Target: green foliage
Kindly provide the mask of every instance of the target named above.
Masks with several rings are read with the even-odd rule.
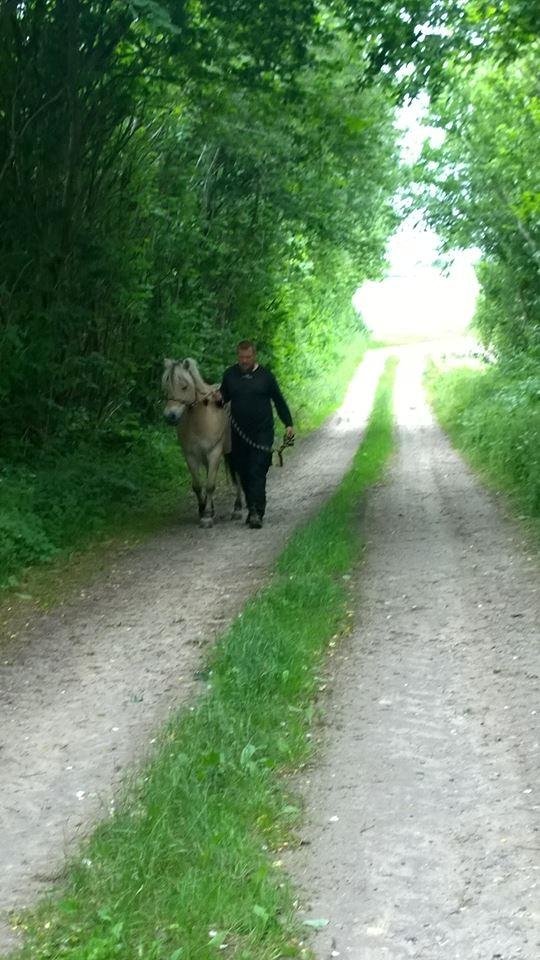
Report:
[[[540,64],[540,48],[537,42],[530,42],[510,65],[488,60],[475,68],[450,74],[447,87],[433,104],[433,118],[447,133],[440,148],[426,148],[416,176],[426,185],[418,201],[427,206],[427,220],[441,235],[444,249],[477,247],[483,252],[478,274],[482,289],[475,325],[482,342],[502,356],[536,350],[540,342],[540,193],[536,160],[540,135],[540,108],[536,80]]]
[[[131,436],[123,448],[117,441],[109,447],[80,444],[70,453],[51,449],[34,455],[32,463],[0,463],[0,588],[16,585],[22,570],[32,565],[45,562],[72,547],[79,548],[111,526],[129,518],[135,525],[141,517],[161,514],[177,501],[180,483],[187,487],[187,474],[174,435],[146,429],[134,440]]]
[[[468,70],[488,57],[494,57],[498,62],[506,63],[515,59],[526,45],[538,38],[538,6],[526,0],[514,0],[504,3],[495,3],[491,0],[385,0],[384,5],[368,0],[340,0],[325,6],[322,17],[332,23],[342,25],[356,37],[361,36],[365,43],[364,61],[368,77],[383,76],[401,97],[409,97],[426,90],[434,96],[444,88],[454,70]]]
[[[457,368],[446,370],[432,367],[428,379],[429,388],[437,415],[459,449],[463,451],[475,466],[481,469],[495,486],[509,492],[515,499],[522,513],[536,519],[540,518],[540,376],[538,358],[521,358],[502,364],[492,364],[483,369]]]
[[[285,789],[282,775],[310,757],[309,734],[325,648],[333,636],[345,629],[348,592],[343,578],[359,554],[359,540],[354,519],[359,496],[379,477],[392,446],[392,369],[388,369],[379,387],[376,403],[364,441],[344,484],[319,515],[294,537],[279,561],[272,583],[250,602],[213,652],[208,669],[209,687],[194,710],[178,713],[162,732],[154,761],[135,777],[116,813],[98,828],[79,858],[72,864],[59,896],[22,920],[28,938],[18,957],[46,960],[61,956],[75,960],[129,960],[136,956],[151,960],[211,960],[226,943],[226,953],[240,960],[266,960],[303,955],[291,886],[279,865],[279,849],[290,837],[300,811]]]
[[[162,355],[192,353],[210,378],[218,378],[238,336],[254,335],[270,360],[282,361],[273,343],[278,332],[290,343],[298,333],[298,318],[292,313],[299,290],[311,324],[328,326],[324,344],[333,348],[330,317],[324,315],[320,295],[326,281],[344,268],[341,286],[334,278],[332,298],[340,297],[338,312],[349,315],[338,335],[355,331],[348,306],[355,284],[379,271],[387,235],[394,221],[389,206],[396,179],[390,106],[381,91],[362,83],[362,69],[352,60],[362,52],[346,35],[323,30],[310,3],[230,4],[209,0],[200,4],[68,0],[52,5],[35,0],[23,5],[4,3],[0,8],[0,208],[3,214],[0,235],[0,428],[3,438],[47,444],[75,420],[92,433],[118,415],[152,417]],[[308,367],[320,360],[314,340]],[[320,287],[315,294],[308,289],[314,274]]]

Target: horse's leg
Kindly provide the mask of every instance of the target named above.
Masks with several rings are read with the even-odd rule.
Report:
[[[234,467],[231,453],[226,453],[224,456],[227,475],[230,481],[234,484],[236,492],[231,519],[236,520],[242,518],[242,509],[243,505],[242,496],[242,489],[239,476]]]
[[[202,518],[204,514],[206,506],[206,497],[200,478],[200,463],[198,459],[194,454],[186,454],[186,460],[192,479],[192,488],[197,498],[199,518]]]
[[[213,525],[214,511],[214,503],[213,499],[215,490],[217,472],[222,452],[222,447],[220,443],[208,454],[207,463],[206,498],[205,507],[201,516],[200,525],[204,527],[209,527]]]

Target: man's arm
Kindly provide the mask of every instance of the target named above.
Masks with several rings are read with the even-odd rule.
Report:
[[[290,410],[282,394],[274,374],[269,374],[271,383],[270,395],[279,417],[287,429],[292,431],[293,421]]]

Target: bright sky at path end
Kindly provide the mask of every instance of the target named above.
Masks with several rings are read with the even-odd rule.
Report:
[[[413,337],[435,338],[446,335],[463,333],[472,319],[479,287],[473,266],[478,258],[478,250],[456,251],[451,266],[445,273],[435,265],[438,255],[438,237],[414,214],[405,220],[389,242],[388,249],[389,272],[387,278],[380,282],[367,281],[354,295],[353,303],[376,338],[397,339]],[[401,142],[402,157],[405,162],[412,162],[418,158],[424,139],[429,138],[433,144],[441,141],[442,132],[421,124],[427,105],[427,99],[419,98],[398,112],[398,126],[403,132]]]

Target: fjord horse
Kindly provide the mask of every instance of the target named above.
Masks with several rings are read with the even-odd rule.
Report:
[[[182,360],[165,359],[162,386],[167,398],[164,413],[167,422],[176,427],[179,442],[192,477],[192,487],[197,497],[200,527],[212,527],[214,517],[214,504],[213,500],[219,464],[223,456],[228,473],[236,486],[236,495],[233,509],[232,518],[237,519],[242,516],[242,493],[240,483],[230,463],[231,437],[230,415],[228,409],[215,401],[213,394],[217,387],[204,382],[195,360],[189,358]]]

